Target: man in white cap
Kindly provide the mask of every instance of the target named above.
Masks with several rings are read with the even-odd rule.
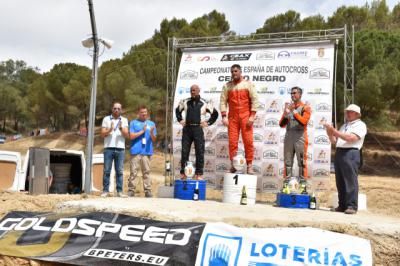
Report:
[[[338,192],[339,206],[333,210],[339,212],[343,212],[346,214],[356,214],[358,207],[358,172],[361,162],[361,156],[360,151],[363,145],[364,139],[367,132],[367,128],[365,123],[361,121],[361,112],[360,107],[354,104],[350,104],[345,110],[345,124],[341,126],[340,130],[335,129],[332,125],[325,123],[324,125],[331,142],[336,144],[336,152],[334,161],[336,181],[336,185]]]

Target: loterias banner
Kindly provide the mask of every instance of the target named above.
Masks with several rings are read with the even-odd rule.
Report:
[[[134,217],[120,214],[97,212],[74,214],[41,213],[25,212],[10,212],[0,221],[0,254],[4,255],[30,258],[48,261],[54,261],[79,265],[186,265],[194,265],[201,236],[205,226],[205,223],[170,223]]]

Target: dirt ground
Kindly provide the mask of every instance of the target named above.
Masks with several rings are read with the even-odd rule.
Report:
[[[379,228],[378,224],[382,223],[387,220],[400,220],[400,179],[395,161],[400,158],[399,153],[400,133],[378,135],[380,141],[385,138],[384,143],[391,143],[392,150],[382,150],[373,138],[369,139],[365,151],[368,168],[360,176],[360,192],[367,194],[368,211],[357,214],[358,219],[364,219],[375,224],[375,228]],[[224,222],[243,227],[309,226],[357,236],[370,240],[373,247],[374,265],[400,265],[400,222],[397,229],[386,230],[384,226],[379,230],[373,230],[360,226],[356,223],[339,223],[336,214],[326,212],[322,214],[328,220],[332,217],[330,221],[321,222],[312,218],[308,219],[306,223],[291,219],[291,210],[287,209],[287,220],[266,218],[254,219],[244,219],[239,209],[237,217],[223,220]],[[13,210],[24,211],[56,211],[61,212],[66,211],[58,207],[67,201],[86,200],[98,199],[98,195],[47,195],[33,196],[23,193],[0,192],[0,217]],[[24,153],[29,146],[37,146],[55,148],[62,148],[84,150],[85,138],[79,137],[72,133],[63,134],[59,133],[52,135],[26,139],[2,145],[0,148],[4,150],[17,151]],[[157,194],[157,188],[164,183],[163,175],[164,157],[160,152],[152,158],[152,171],[154,194]],[[0,256],[0,265],[54,265],[56,264],[12,257]],[[214,208],[213,211],[220,211],[222,194],[218,191],[209,189],[207,192],[208,208]],[[275,200],[275,195],[267,194],[257,194],[257,206],[270,208]],[[331,176],[331,192],[319,193],[318,198],[321,207],[330,207],[330,193],[335,191],[334,176]],[[146,212],[138,213],[126,211],[126,214],[140,215],[161,220],[172,220],[174,219],[148,210]],[[187,217],[187,221],[207,221],[201,217]],[[97,138],[96,143],[100,145],[96,145],[95,152],[101,152],[101,142]],[[140,184],[138,187],[139,197],[144,196]],[[126,164],[125,179],[127,179],[129,172],[128,164]],[[277,212],[286,210],[275,208]],[[310,211],[304,211],[306,215]]]

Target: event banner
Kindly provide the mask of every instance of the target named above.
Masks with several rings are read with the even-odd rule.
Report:
[[[9,212],[0,223],[0,254],[19,257],[28,257],[34,259],[67,263],[79,265],[194,265],[200,238],[205,225],[204,223],[169,223],[133,217],[119,214],[98,212],[78,214],[37,213],[26,212]]]
[[[207,223],[202,235],[196,261],[196,266],[219,265],[241,266],[245,265],[252,266],[280,266],[289,265],[294,266],[311,265],[354,265],[372,265],[372,257],[370,241],[360,238],[309,227],[295,228],[241,228],[221,223]]]
[[[254,139],[255,153],[253,167],[258,179],[257,187],[259,192],[277,192],[280,188],[282,181],[284,165],[283,152],[285,129],[278,126],[286,102],[291,102],[290,91],[292,87],[297,86],[303,89],[302,101],[310,105],[312,112],[307,128],[308,136],[308,142],[307,163],[310,180],[314,190],[323,191],[329,189],[331,145],[321,122],[332,120],[332,96],[334,61],[334,45],[330,42],[302,44],[284,44],[272,46],[242,47],[231,47],[187,49],[183,52],[178,74],[174,100],[174,110],[178,105],[180,100],[190,97],[190,86],[197,83],[201,89],[200,96],[212,104],[219,112],[220,98],[223,85],[231,79],[230,67],[234,64],[240,64],[242,68],[242,74],[244,78],[251,81],[255,86],[259,97],[260,105],[254,125]],[[227,128],[222,124],[221,114],[215,124],[204,129],[205,139],[205,159],[204,176],[210,186],[221,190],[223,176],[230,168],[230,162],[228,152],[228,139]],[[173,135],[174,171],[176,176],[179,176],[181,152],[182,126],[178,123],[174,113]],[[244,154],[243,143],[239,139],[239,152]],[[193,144],[190,159],[195,163],[194,149]],[[297,167],[296,159],[293,167]]]
[[[161,265],[242,266],[325,265],[360,265],[367,266],[372,265],[372,257],[370,241],[352,236],[308,227],[294,228],[241,228],[222,223],[177,223],[163,222],[112,213],[59,214],[55,213],[9,212],[0,222],[0,255],[23,257],[47,261],[53,261],[81,265]]]

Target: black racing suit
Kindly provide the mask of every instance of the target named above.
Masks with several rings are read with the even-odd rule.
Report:
[[[205,121],[204,116],[207,112],[211,114],[210,118],[207,122],[208,125],[212,125],[218,118],[218,112],[211,104],[199,96],[198,97],[181,100],[175,111],[178,122],[183,121],[182,112],[185,111],[185,126],[183,127],[182,140],[181,165],[180,173],[184,175],[184,169],[188,160],[192,142],[194,142],[195,152],[196,157],[195,172],[196,175],[203,175],[205,142],[203,129],[200,123]]]

